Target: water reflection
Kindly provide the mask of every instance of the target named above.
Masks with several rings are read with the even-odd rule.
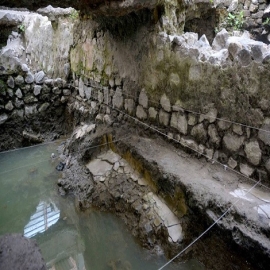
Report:
[[[36,211],[31,217],[29,222],[24,228],[24,236],[30,238],[36,235],[36,234],[44,232],[58,221],[60,217],[60,211],[53,202],[49,202],[41,201],[38,205],[36,209]]]

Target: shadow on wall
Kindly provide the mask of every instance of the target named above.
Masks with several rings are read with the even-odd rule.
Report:
[[[107,30],[111,33],[114,38],[119,38],[128,37],[132,36],[135,32],[143,26],[149,26],[157,22],[160,18],[164,12],[164,7],[157,7],[153,10],[147,8],[132,12],[126,15],[117,17],[113,16],[98,16],[95,20],[99,23],[101,28],[105,31]]]
[[[216,9],[213,8],[208,10],[198,18],[194,18],[186,21],[185,23],[184,32],[193,32],[198,33],[198,37],[200,38],[204,33],[211,45],[215,35],[216,35],[215,30],[217,23]]]

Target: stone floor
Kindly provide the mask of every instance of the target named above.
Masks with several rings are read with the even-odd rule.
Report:
[[[126,183],[133,181],[135,185],[127,185],[133,188],[134,193],[136,193],[136,186],[140,186],[143,192],[142,197],[142,209],[135,201],[131,204],[134,209],[141,210],[147,213],[146,219],[143,219],[144,226],[150,227],[146,230],[151,231],[153,227],[158,227],[163,226],[167,228],[170,242],[181,242],[184,236],[183,235],[182,228],[179,220],[166,204],[163,199],[159,197],[150,190],[146,180],[141,176],[129,165],[127,161],[122,158],[111,150],[101,154],[89,162],[86,166],[92,174],[95,181],[104,183],[106,186],[106,182],[116,178],[119,175],[126,175]],[[123,191],[119,187],[120,196],[124,196]],[[116,173],[112,179],[112,172]],[[131,198],[130,203],[132,200],[132,193],[130,193]]]

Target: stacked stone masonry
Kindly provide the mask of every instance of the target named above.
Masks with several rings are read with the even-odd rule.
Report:
[[[265,180],[270,173],[270,160],[268,154],[270,143],[270,118],[265,118],[264,123],[260,130],[254,129],[241,124],[235,123],[221,118],[216,107],[209,107],[207,112],[203,114],[199,114],[187,111],[182,108],[177,104],[172,104],[166,94],[162,95],[158,104],[151,101],[143,88],[137,97],[126,95],[120,86],[102,86],[93,81],[85,79],[79,79],[75,81],[78,89],[76,102],[74,104],[74,108],[81,111],[85,111],[89,115],[95,116],[96,122],[111,125],[118,122],[123,118],[128,121],[133,121],[135,118],[146,124],[144,126],[150,126],[165,133],[168,140],[174,143],[177,142],[185,148],[199,156],[203,156],[212,161],[216,160],[228,167],[236,170],[249,177],[253,176],[260,177]],[[83,105],[83,101],[87,104],[89,109]],[[125,114],[132,116],[133,120],[127,116]],[[138,120],[135,124],[141,124]]]
[[[33,73],[29,70],[28,66],[24,64],[21,68],[22,70],[20,74],[4,75],[0,77],[0,126],[10,119],[29,119],[33,116],[38,115],[44,116],[51,107],[57,116],[58,113],[59,115],[63,114],[63,109],[71,93],[70,87],[65,80],[60,78],[52,79],[48,78],[43,71]]]

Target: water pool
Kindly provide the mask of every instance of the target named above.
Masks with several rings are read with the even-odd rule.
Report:
[[[141,247],[127,229],[123,221],[109,213],[100,212],[91,209],[83,213],[76,210],[73,197],[62,197],[58,194],[56,182],[60,175],[55,169],[58,161],[50,159],[51,153],[56,153],[57,144],[48,144],[0,154],[0,235],[8,233],[21,233],[27,237],[36,239],[40,247],[43,256],[47,264],[47,268],[53,270],[67,270],[76,269],[81,270],[132,269],[137,270],[141,269],[154,270],[162,266],[167,261],[163,256],[154,255]],[[197,270],[205,268],[198,261],[192,260],[188,262],[172,264],[165,269]]]

